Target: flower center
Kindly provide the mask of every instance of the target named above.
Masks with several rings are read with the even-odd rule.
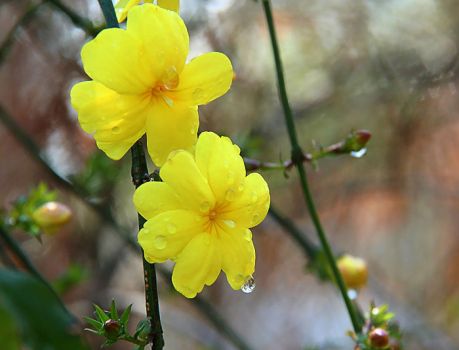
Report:
[[[216,210],[211,210],[209,213],[209,218],[212,222],[213,221],[216,219],[217,215],[217,214]]]
[[[163,99],[166,104],[172,107],[174,102],[170,97],[166,95],[167,92],[172,90],[176,88],[179,84],[179,75],[174,65],[165,70],[162,76],[156,84],[156,85],[152,87],[149,93],[151,97],[158,97]]]

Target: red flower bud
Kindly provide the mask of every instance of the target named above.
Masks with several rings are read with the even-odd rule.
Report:
[[[370,345],[375,348],[378,349],[384,349],[388,347],[389,343],[389,335],[387,331],[385,329],[381,328],[374,328],[369,334]]]

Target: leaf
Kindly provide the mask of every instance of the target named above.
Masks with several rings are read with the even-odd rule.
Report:
[[[124,311],[121,316],[120,319],[121,323],[126,327],[129,320],[130,315],[132,306],[132,304],[130,304]]]
[[[110,310],[110,316],[112,320],[118,320],[118,314],[115,301],[113,300],[112,299]]]
[[[95,330],[99,331],[103,327],[103,323],[100,322],[94,319],[87,317],[83,317],[86,322],[91,326],[93,327],[93,330]]]
[[[98,317],[100,321],[105,322],[109,320],[110,318],[103,309],[101,309],[98,305],[94,304],[93,305],[95,309],[95,312]]]
[[[0,307],[0,325],[1,323],[0,332],[0,337],[2,348],[4,350],[20,350],[21,348],[20,340],[20,336],[16,328],[14,320],[4,309]]]
[[[61,349],[85,350],[89,349],[83,342],[81,338],[73,333],[71,328],[75,326],[75,320],[62,305],[53,293],[41,282],[29,275],[21,272],[4,269],[0,269],[0,308],[6,311],[14,322],[17,331],[23,344],[32,349],[63,350]],[[2,340],[2,350],[4,344]]]

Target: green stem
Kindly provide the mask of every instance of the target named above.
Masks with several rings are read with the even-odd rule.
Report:
[[[348,295],[346,286],[340,273],[333,254],[317,213],[313,199],[310,192],[302,157],[303,153],[299,144],[293,116],[288,99],[282,64],[275,29],[270,0],[262,0],[262,3],[268,27],[274,56],[280,101],[284,112],[285,120],[292,149],[292,160],[297,169],[305,201],[310,215],[317,232],[320,242],[344,301],[355,332],[360,335],[362,327],[354,307]]]
[[[164,346],[163,332],[160,317],[158,292],[155,265],[147,262],[142,251],[143,265],[144,269],[145,295],[146,301],[146,314],[151,326],[151,331],[149,337],[153,350],[161,350]],[[148,169],[142,143],[138,141],[131,147],[132,161],[132,166],[131,170],[132,180],[137,189],[141,184],[149,181]],[[112,1],[110,0],[98,0],[107,24],[107,28],[119,28],[119,27]],[[139,214],[139,230],[143,228],[145,221]]]
[[[40,150],[27,133],[25,133],[19,125],[6,112],[0,105],[0,120],[10,131],[17,140],[25,149],[49,174],[53,179],[65,189],[73,194],[85,204],[89,208],[93,210],[102,220],[113,228],[115,233],[126,243],[130,249],[136,253],[141,252],[137,243],[129,231],[119,225],[111,213],[106,207],[99,206],[82,195],[82,194],[74,185],[54,171],[47,160],[40,155]],[[193,299],[186,299],[193,306],[213,324],[213,326],[240,350],[250,350],[241,336],[237,334],[212,305],[211,305],[204,299],[199,296]],[[171,276],[170,272],[158,265],[158,271],[172,289]]]

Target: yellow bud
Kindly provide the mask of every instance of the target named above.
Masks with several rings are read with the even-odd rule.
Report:
[[[174,11],[178,13],[179,12],[180,2],[179,0],[158,0],[157,2],[158,6],[159,6],[168,10]]]
[[[70,208],[63,204],[58,202],[51,201],[44,204],[36,209],[32,214],[32,218],[36,223],[44,232],[49,234],[53,233],[62,226],[70,221],[72,214]]]
[[[368,276],[368,271],[366,262],[363,259],[349,255],[344,255],[338,259],[337,264],[339,269],[346,284],[348,288],[357,289],[365,286],[367,282]]]

